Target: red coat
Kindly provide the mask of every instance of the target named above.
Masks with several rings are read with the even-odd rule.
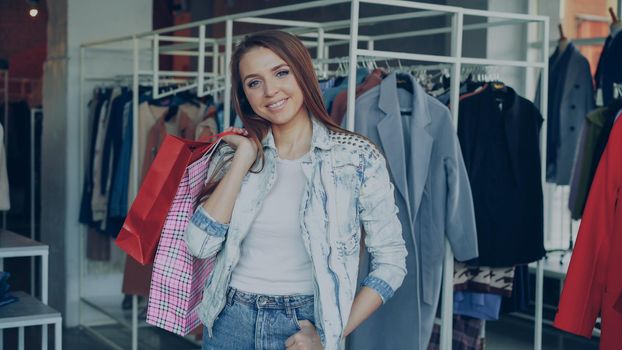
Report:
[[[592,185],[565,282],[554,326],[568,332],[587,337],[591,337],[596,318],[600,315],[602,320],[600,350],[622,349],[622,120],[621,116],[613,126],[607,146],[602,156]]]

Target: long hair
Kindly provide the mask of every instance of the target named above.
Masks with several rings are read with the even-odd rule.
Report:
[[[232,85],[232,104],[248,133],[248,137],[258,145],[257,159],[261,165],[259,172],[263,168],[264,160],[264,154],[261,141],[268,133],[271,127],[270,122],[256,114],[252,108],[246,97],[240,75],[240,62],[246,53],[255,48],[265,48],[270,50],[286,62],[290,68],[302,92],[303,98],[303,105],[312,116],[322,123],[330,130],[351,133],[332,121],[324,105],[321,92],[309,52],[301,41],[295,36],[286,32],[273,30],[256,33],[245,37],[243,41],[238,44],[232,56],[230,68]],[[200,197],[199,202],[204,201],[213,191],[218,184],[217,178],[213,175],[206,185]],[[230,161],[232,157],[228,157],[226,162]],[[218,165],[220,169],[225,166]],[[221,171],[215,171],[215,175]]]

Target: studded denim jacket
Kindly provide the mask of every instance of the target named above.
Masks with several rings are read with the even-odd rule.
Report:
[[[338,349],[348,320],[357,288],[361,225],[365,231],[365,245],[372,256],[371,271],[361,284],[378,292],[385,303],[401,284],[406,273],[405,258],[407,254],[394,198],[394,187],[390,181],[385,159],[373,144],[359,136],[329,130],[313,117],[313,132],[310,155],[302,164],[307,183],[300,207],[301,232],[305,247],[311,259],[314,277],[315,317],[317,329],[326,350]],[[200,207],[193,216],[187,228],[185,237],[190,253],[199,258],[206,258],[217,254],[215,266],[205,287],[199,314],[211,337],[214,323],[225,305],[226,295],[232,272],[239,260],[241,244],[266,197],[276,180],[276,162],[277,152],[272,134],[268,133],[264,139],[265,163],[261,172],[246,174],[228,225],[217,222]],[[215,171],[216,165],[226,152],[227,145],[223,145],[216,151],[208,172],[208,178]]]

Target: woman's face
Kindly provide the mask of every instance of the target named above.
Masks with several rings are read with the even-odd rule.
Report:
[[[271,50],[261,47],[250,50],[243,56],[239,64],[240,73],[245,95],[250,105],[257,115],[267,120],[274,125],[284,125],[300,117],[308,117],[307,113],[304,107],[303,94],[288,64]]]

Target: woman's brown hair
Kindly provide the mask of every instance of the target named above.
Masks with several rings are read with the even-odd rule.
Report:
[[[332,121],[324,105],[318,82],[309,52],[301,41],[295,36],[286,32],[273,30],[256,33],[245,37],[243,41],[238,44],[232,56],[230,68],[232,79],[232,104],[248,133],[248,137],[258,145],[258,153],[257,158],[261,164],[260,172],[263,167],[264,154],[261,142],[268,132],[271,126],[268,121],[256,114],[246,98],[240,74],[240,62],[246,53],[253,49],[260,47],[269,49],[286,62],[290,68],[302,92],[304,106],[311,115],[326,126],[330,130],[350,133]],[[199,203],[205,200],[213,191],[218,184],[217,176],[212,176],[206,185],[199,199]],[[222,170],[224,163],[217,166]],[[220,174],[219,169],[213,174]],[[226,161],[230,161],[231,157],[228,157]]]

